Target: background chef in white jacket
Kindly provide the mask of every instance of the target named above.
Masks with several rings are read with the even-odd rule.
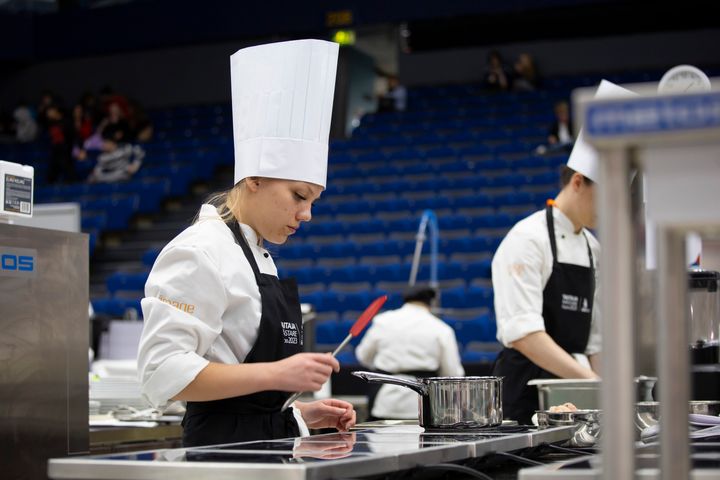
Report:
[[[326,184],[328,140],[338,52],[337,44],[315,40],[301,40],[245,48],[231,56],[231,69],[235,155],[235,187],[202,205],[196,222],[170,242],[160,253],[149,276],[142,305],[145,324],[137,356],[144,396],[157,407],[171,400],[187,400],[183,440],[184,446],[192,446],[297,436],[311,428],[335,427],[343,431],[355,424],[355,413],[350,403],[331,399],[307,403],[297,402],[283,413],[279,410],[292,391],[318,391],[340,364],[328,354],[302,353],[302,323],[297,288],[293,280],[279,280],[273,260],[263,245],[265,241],[282,245],[303,223],[311,219],[311,204],[318,199]]]
[[[546,208],[522,220],[511,229],[498,248],[492,261],[492,276],[498,339],[504,346],[494,367],[494,374],[503,377],[503,411],[504,417],[528,424],[539,403],[536,387],[527,386],[527,381],[536,378],[598,378],[601,345],[598,304],[597,272],[600,250],[598,241],[588,229],[596,227],[595,184],[598,180],[597,154],[584,140],[581,132],[561,176],[562,189],[554,200],[549,201]],[[603,79],[595,96],[625,96],[632,93]]]
[[[399,376],[418,377],[445,376],[464,376],[464,370],[462,366],[454,330],[448,325],[430,312],[430,306],[436,292],[431,288],[419,286],[408,290],[404,296],[404,305],[398,309],[382,313],[376,317],[355,351],[357,359],[364,365],[374,370]],[[371,409],[372,417],[383,419],[418,419],[418,394],[409,388],[390,384],[383,384],[378,391]]]

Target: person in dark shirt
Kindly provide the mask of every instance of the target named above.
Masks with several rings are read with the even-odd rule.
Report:
[[[73,137],[73,129],[71,121],[62,108],[56,104],[52,104],[45,109],[45,121],[50,142],[50,159],[47,179],[49,183],[55,183],[61,181],[67,183],[71,183],[76,180],[76,176],[74,160],[72,155]]]

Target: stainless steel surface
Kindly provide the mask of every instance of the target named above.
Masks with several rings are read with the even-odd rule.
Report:
[[[502,379],[498,377],[439,377],[419,378],[415,380],[402,377],[369,372],[356,371],[351,374],[370,382],[388,383],[407,387],[420,394],[419,401],[419,422],[421,426],[435,428],[472,428],[501,425],[502,421]]]
[[[3,478],[46,478],[46,458],[88,452],[88,355],[89,333],[88,304],[88,237],[84,234],[0,224],[0,253],[21,249],[32,259],[33,270],[18,271],[6,268],[0,273],[0,332],[0,462]],[[14,264],[3,256],[4,268]]]
[[[635,434],[633,425],[635,388],[633,384],[635,335],[633,322],[634,300],[634,256],[631,202],[628,189],[629,169],[629,159],[621,149],[603,153],[600,163],[599,201],[597,206],[599,215],[600,243],[603,247],[600,265],[602,280],[600,285],[603,345],[601,372],[604,384],[601,394],[601,408],[614,413],[606,419],[603,427],[605,431],[601,442],[605,463],[604,480],[629,480],[633,478],[634,466],[633,443]]]
[[[317,480],[385,474],[433,463],[458,461],[500,451],[514,451],[548,442],[562,442],[570,437],[570,427],[553,428],[541,431],[532,430],[516,433],[503,433],[492,429],[482,432],[425,432],[418,426],[404,425],[397,427],[390,426],[343,433],[328,434],[292,439],[211,446],[191,449],[164,449],[121,454],[55,459],[50,460],[48,468],[49,477],[53,479],[88,479],[109,480],[132,479],[221,479],[266,480],[270,479]]]
[[[628,221],[631,212],[627,198],[628,166],[641,164],[646,183],[645,196],[648,225],[653,222],[659,229],[646,228],[649,234],[655,232],[659,243],[657,291],[654,310],[659,318],[657,349],[661,402],[669,414],[662,430],[662,478],[688,478],[687,415],[683,412],[688,398],[689,366],[687,347],[686,296],[684,234],[689,231],[717,236],[720,229],[720,190],[717,185],[720,120],[720,111],[705,108],[720,103],[720,91],[667,95],[652,94],[622,99],[598,99],[580,98],[584,92],[574,92],[577,117],[585,122],[585,139],[599,151],[601,173],[599,206],[602,258],[603,365],[602,376],[613,383],[603,390],[602,409],[619,414],[606,421],[603,448],[603,479],[629,479],[634,473],[631,443],[633,432],[625,430],[633,427],[629,413],[633,406],[627,394],[627,367],[632,365],[634,321],[627,313],[633,310],[633,274],[627,269],[633,263],[631,236],[635,224]],[[646,88],[656,90],[656,85],[647,83]]]
[[[690,328],[690,342],[694,347],[711,346],[717,348],[720,338],[720,289],[718,285],[720,274],[716,271],[707,271],[698,269],[690,272],[689,276],[693,279],[688,296]]]
[[[689,403],[689,413],[696,414],[716,416],[720,415],[720,401],[717,400],[713,401],[708,401],[690,400]]]
[[[649,401],[651,402],[638,402],[635,407],[635,425],[639,432],[649,427],[656,425],[659,421],[660,410],[659,409],[659,402]]]
[[[646,234],[656,233],[659,241],[658,270],[658,288],[655,300],[659,337],[657,348],[660,392],[662,405],[671,414],[663,416],[670,428],[663,428],[662,478],[688,478],[687,421],[684,410],[688,395],[689,367],[687,348],[682,342],[687,340],[684,234],[691,231],[704,235],[717,235],[720,228],[720,191],[717,187],[720,115],[718,110],[707,111],[704,105],[720,103],[720,91],[666,95],[650,94],[622,99],[598,99],[580,98],[584,92],[576,92],[576,117],[584,120],[586,140],[599,151],[601,174],[599,203],[601,242],[603,249],[602,267],[603,359],[602,377],[612,381],[615,388],[604,389],[602,407],[620,415],[607,422],[603,455],[604,479],[629,478],[635,474],[632,463],[627,461],[632,434],[621,427],[632,427],[628,414],[633,405],[628,400],[626,367],[632,364],[634,342],[627,342],[634,329],[634,320],[626,314],[633,309],[633,274],[626,268],[634,263],[631,240],[633,228],[630,205],[627,201],[627,166],[640,161],[647,186],[644,197],[648,220]],[[656,91],[657,85],[643,84],[645,90]],[[651,222],[660,227],[656,231],[649,227]]]
[[[639,431],[658,424],[660,421],[661,408],[660,410],[660,402],[651,401],[645,402],[638,402],[635,407],[635,424]],[[720,415],[720,401],[689,401],[688,410],[688,414],[695,414],[715,416]]]
[[[598,480],[602,478],[603,463],[599,455],[587,457],[582,457],[521,470],[518,476],[519,480],[542,480],[559,478],[565,480]],[[637,450],[635,476],[640,479],[657,480],[661,479],[661,472],[658,467],[659,445],[654,444],[641,447]],[[693,453],[693,458],[701,464],[710,465],[717,465],[720,461],[719,444],[710,445],[714,450],[697,451]],[[706,480],[720,478],[720,469],[716,467],[710,468],[705,467],[691,469],[687,478],[695,480]]]
[[[687,311],[687,272],[685,264],[685,232],[659,225],[658,230],[658,248],[659,258],[658,269],[660,294],[658,299],[659,305],[659,352],[673,352],[673,354],[660,354],[658,359],[660,390],[659,398],[664,413],[662,427],[660,433],[661,445],[660,466],[663,480],[675,480],[687,478],[690,468],[687,412],[690,386],[689,375],[690,367],[688,346]],[[673,388],[663,388],[671,384]]]
[[[602,427],[601,429],[602,412],[599,410],[578,410],[570,412],[560,412],[540,411],[536,412],[539,428],[543,429],[558,426],[569,426],[573,427],[571,438],[568,441],[568,445],[572,447],[594,447],[601,437]]]
[[[598,409],[600,406],[600,393],[601,381],[588,379],[535,379],[528,382],[528,385],[532,385],[536,386],[538,390],[539,410],[547,410],[552,406],[561,405],[567,402],[573,403],[578,409]]]

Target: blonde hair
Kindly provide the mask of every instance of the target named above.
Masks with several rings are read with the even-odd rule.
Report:
[[[203,203],[209,204],[215,206],[222,221],[229,224],[236,220],[234,213],[241,201],[241,191],[245,186],[245,181],[244,179],[239,182],[231,189],[210,194]],[[199,212],[193,220],[193,224],[198,222],[199,218]]]

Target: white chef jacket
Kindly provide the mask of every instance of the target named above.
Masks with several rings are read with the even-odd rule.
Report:
[[[198,221],[174,238],[161,252],[156,260],[145,286],[145,297],[141,302],[144,318],[144,326],[138,350],[138,367],[143,395],[153,406],[161,407],[186,387],[208,363],[238,364],[243,362],[257,339],[261,316],[261,297],[253,271],[231,230],[221,219],[213,205],[202,205]],[[277,270],[272,258],[264,248],[258,245],[257,233],[248,225],[240,224],[261,273],[277,276]],[[297,409],[293,409],[300,425],[301,433],[307,433],[307,428],[300,418]]]
[[[531,333],[546,330],[542,316],[543,304],[543,291],[552,272],[553,259],[546,219],[546,213],[544,209],[518,222],[509,232],[496,251],[492,263],[492,278],[497,328],[497,338],[505,347]],[[596,286],[591,321],[591,330],[585,354],[590,356],[601,351],[600,320],[601,316],[599,299],[598,266],[600,250],[599,243],[593,234],[586,229],[576,234],[571,220],[558,208],[553,208],[553,213],[557,250],[557,261],[588,267],[589,259],[586,236],[593,255]]]
[[[355,351],[357,359],[367,367],[391,372],[412,371],[437,371],[439,376],[464,376],[464,370],[462,366],[454,330],[424,307],[407,302],[399,309],[386,312],[377,316]],[[371,414],[378,418],[418,418],[418,394],[412,390],[402,386],[383,384],[379,391]]]

